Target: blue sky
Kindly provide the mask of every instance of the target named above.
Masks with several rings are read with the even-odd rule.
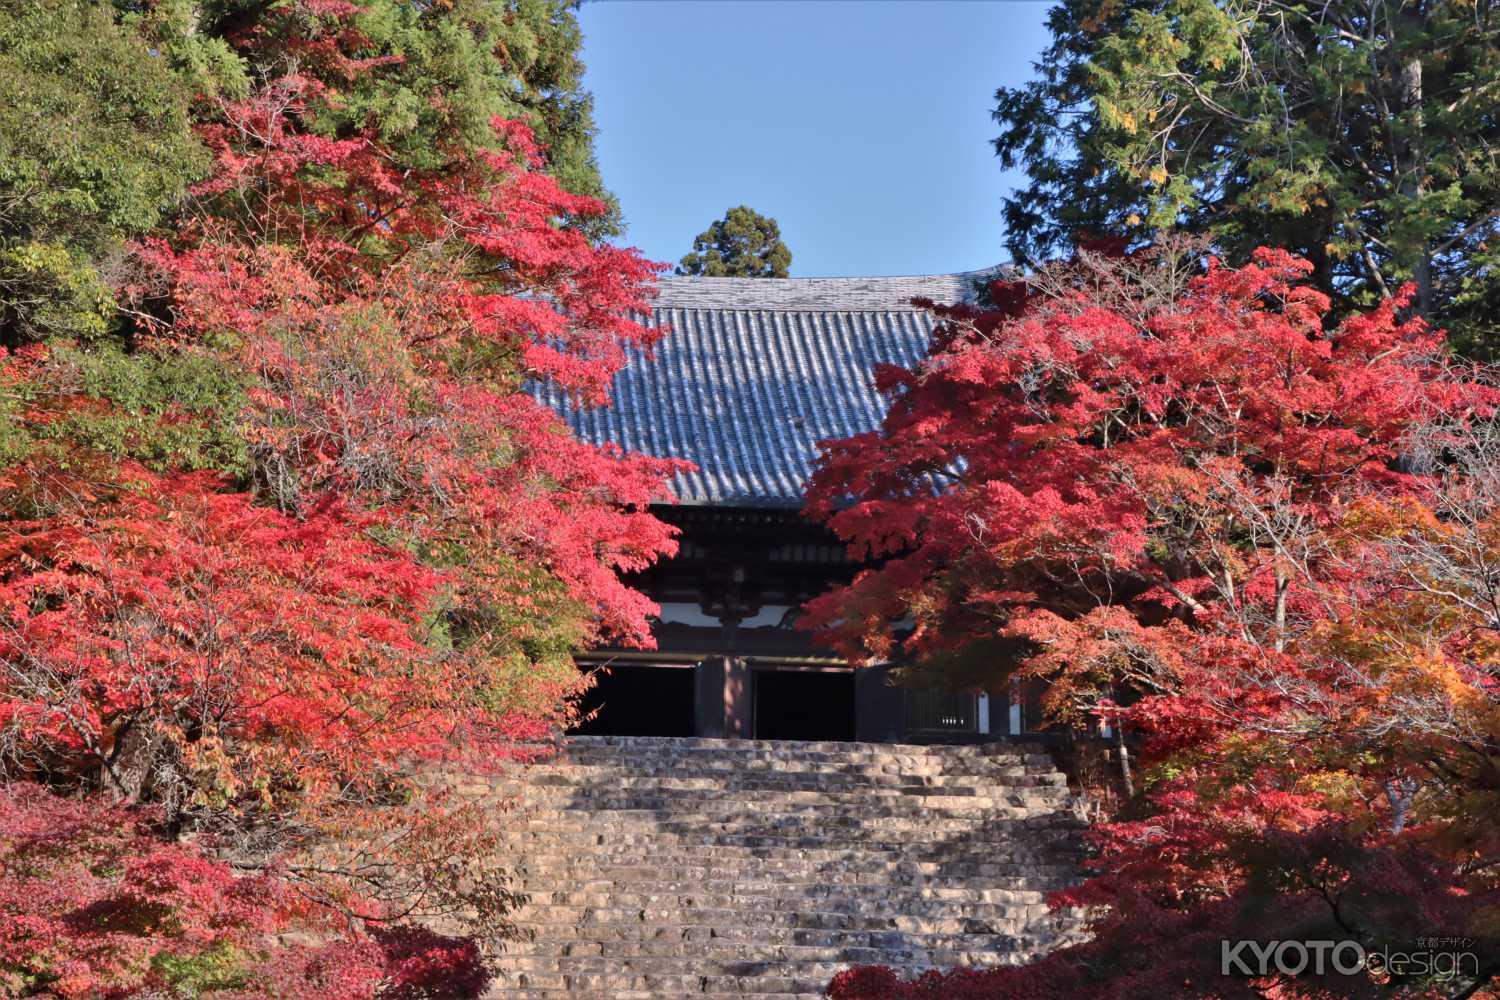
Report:
[[[916,0],[748,0],[600,0],[581,7],[588,86],[595,94],[600,164],[606,183],[620,198],[628,227],[626,239],[653,259],[674,262],[690,249],[692,238],[731,207],[743,203],[777,219],[793,255],[792,276],[921,274],[976,269],[1004,259],[1000,197],[1020,180],[1001,171],[989,143],[998,130],[989,117],[996,87],[1024,83],[1047,40],[1045,0]]]

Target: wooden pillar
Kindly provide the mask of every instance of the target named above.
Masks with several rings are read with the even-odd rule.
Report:
[[[698,736],[708,738],[750,738],[753,734],[753,670],[748,659],[730,654],[710,657],[700,662],[695,669],[695,731]]]
[[[725,721],[724,734],[730,738],[751,738],[753,734],[753,672],[750,664],[744,657],[725,657],[724,678],[722,689],[722,702]]]

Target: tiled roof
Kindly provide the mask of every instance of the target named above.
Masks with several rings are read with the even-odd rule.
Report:
[[[967,274],[890,278],[813,278],[763,279],[662,277],[651,323],[671,327],[649,359],[638,354],[616,378],[612,407],[580,411],[551,387],[536,387],[537,396],[563,414],[580,438],[597,443],[612,442],[629,451],[691,460],[699,469],[676,477],[673,486],[681,502],[754,506],[797,506],[821,441],[874,429],[883,415],[883,402],[872,386],[871,371],[880,362],[911,364],[923,355],[933,325],[930,317],[909,304],[914,296],[945,302],[968,300],[979,272]]]

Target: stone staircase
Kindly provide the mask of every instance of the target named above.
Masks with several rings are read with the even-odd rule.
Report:
[[[504,817],[506,849],[517,859],[517,889],[530,897],[516,921],[532,939],[506,944],[490,998],[598,998],[759,997],[780,1000],[819,997],[834,973],[853,964],[881,963],[903,970],[1025,962],[1079,933],[1077,916],[1048,912],[1043,895],[1077,878],[1078,830],[1064,778],[1037,748],[1020,745],[938,746],[576,736],[558,757],[507,772],[492,791],[520,796],[520,807]]]

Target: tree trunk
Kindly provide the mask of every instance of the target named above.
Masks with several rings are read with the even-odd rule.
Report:
[[[1405,58],[1400,67],[1399,76],[1400,105],[1403,111],[1408,112],[1408,122],[1413,134],[1398,140],[1401,146],[1398,166],[1403,166],[1399,188],[1402,194],[1413,201],[1420,200],[1425,195],[1427,169],[1425,144],[1422,134],[1423,68],[1419,50]],[[1417,308],[1422,316],[1430,317],[1433,306],[1432,256],[1430,244],[1423,242],[1414,263],[1413,278],[1417,287]],[[1420,4],[1405,13],[1404,18],[1419,38],[1424,28],[1424,19]],[[1392,43],[1397,45],[1401,39],[1393,37]]]
[[[1123,785],[1127,797],[1133,797],[1134,791],[1132,768],[1129,749],[1125,742],[1123,727],[1117,719],[1114,729]]]

